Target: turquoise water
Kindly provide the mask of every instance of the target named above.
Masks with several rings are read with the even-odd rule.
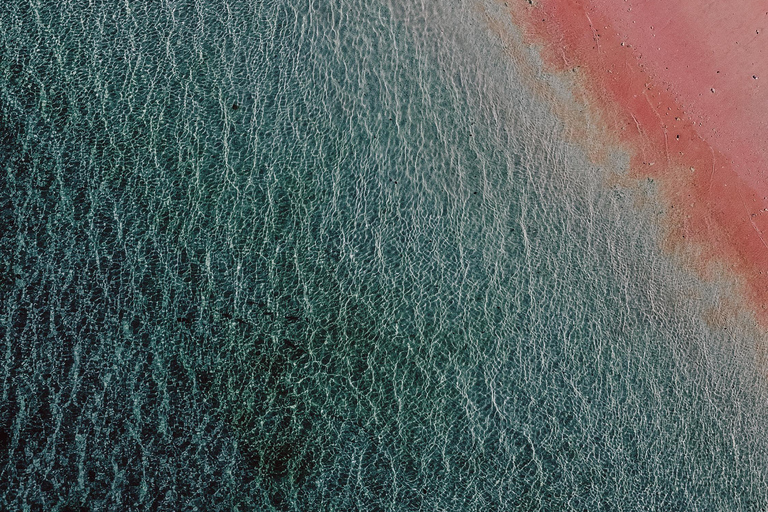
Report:
[[[759,510],[767,505],[766,397],[748,327],[703,321],[721,311],[717,286],[698,283],[658,250],[662,234],[653,183],[630,190],[608,185],[611,172],[622,172],[619,152],[613,171],[589,162],[530,85],[507,50],[518,43],[491,29],[490,19],[514,33],[500,5],[492,3],[328,0],[166,2],[15,2],[0,10],[1,211],[0,358],[0,508],[10,510]]]

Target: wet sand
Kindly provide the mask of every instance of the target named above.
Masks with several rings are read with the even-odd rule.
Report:
[[[523,27],[530,42],[540,45],[542,58],[552,70],[571,73],[590,106],[608,128],[615,143],[631,153],[630,175],[637,180],[651,180],[661,184],[660,190],[665,201],[668,235],[664,245],[672,252],[680,254],[704,276],[714,276],[726,272],[734,276],[760,323],[768,328],[768,146],[768,98],[760,83],[768,79],[768,60],[763,49],[768,41],[768,8],[752,0],[739,5],[715,4],[704,6],[694,0],[633,2],[609,0],[546,0],[535,2],[523,0],[509,4],[516,21]],[[589,141],[589,129],[582,134],[585,143]]]

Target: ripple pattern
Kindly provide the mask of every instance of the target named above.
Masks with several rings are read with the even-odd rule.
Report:
[[[0,381],[0,508],[11,510],[756,510],[766,506],[766,402],[747,328],[716,326],[701,319],[723,309],[712,286],[695,282],[658,250],[660,212],[652,183],[634,190],[606,184],[609,171],[588,161],[541,99],[529,90],[518,65],[487,21],[508,22],[496,3],[327,0],[60,2],[8,2],[0,13]]]

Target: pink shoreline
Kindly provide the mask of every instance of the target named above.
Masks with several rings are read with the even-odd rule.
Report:
[[[660,85],[666,85],[692,121],[698,125],[697,133],[714,149],[729,158],[736,172],[751,186],[768,196],[767,168],[768,156],[768,53],[762,50],[768,46],[768,5],[753,0],[707,4],[693,0],[648,0],[641,2],[619,2],[608,0],[589,0],[584,7],[603,13],[620,38],[627,40],[642,57],[650,76]]]
[[[578,71],[579,83],[596,113],[604,119],[615,143],[631,149],[631,176],[658,180],[668,207],[668,236],[665,242],[670,251],[692,255],[692,265],[703,274],[727,266],[739,280],[750,306],[763,326],[768,328],[768,112],[768,84],[763,95],[760,80],[768,80],[768,60],[764,56],[762,41],[768,39],[768,6],[760,8],[755,0],[748,0],[737,6],[730,4],[701,5],[697,0],[623,2],[616,0],[540,0],[532,5],[526,0],[515,0],[510,6],[513,15],[526,31],[528,38],[542,45],[542,57],[553,71]],[[584,133],[583,142],[587,145],[590,134]]]

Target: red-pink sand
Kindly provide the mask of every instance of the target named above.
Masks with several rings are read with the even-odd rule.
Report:
[[[668,205],[669,249],[697,256],[690,262],[704,274],[714,268],[730,268],[742,283],[746,299],[762,324],[768,328],[768,57],[768,4],[754,0],[735,2],[702,2],[698,0],[648,0],[635,2],[619,0],[516,0],[510,7],[531,41],[541,44],[545,62],[553,71],[579,69],[580,85],[618,143],[632,150],[631,173],[634,178],[653,178],[659,182]]]

